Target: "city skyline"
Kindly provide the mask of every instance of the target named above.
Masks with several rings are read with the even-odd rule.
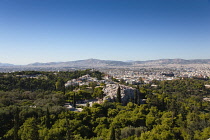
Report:
[[[169,1],[163,0],[139,0],[141,1],[133,0],[130,1],[126,0],[103,0],[99,1],[93,0],[88,1],[84,0],[79,1],[73,0],[63,0],[59,1],[55,0],[19,0],[15,1],[9,0],[2,0],[0,3],[0,47],[1,51],[0,58],[0,62],[4,63],[19,64],[26,64],[38,62],[62,62],[87,59],[91,58],[105,60],[116,60],[123,61],[132,60],[136,61],[162,59],[173,59],[177,58],[186,59],[209,59],[210,45],[210,7],[207,0],[185,0],[187,1],[176,0]]]

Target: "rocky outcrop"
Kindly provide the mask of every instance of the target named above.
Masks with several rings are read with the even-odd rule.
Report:
[[[128,86],[115,84],[107,84],[106,87],[103,88],[103,93],[104,91],[105,97],[103,98],[104,102],[105,100],[112,101],[116,100],[117,96],[117,90],[120,85],[121,92],[121,96],[122,104],[127,104],[125,103],[129,102],[129,100],[134,98],[134,88]]]

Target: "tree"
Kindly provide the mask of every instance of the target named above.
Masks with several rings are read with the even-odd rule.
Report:
[[[124,79],[120,79],[120,82],[118,83],[122,84],[126,84],[126,83]]]
[[[18,132],[18,133],[20,136],[21,140],[38,140],[39,138],[38,128],[36,124],[37,123],[35,118],[28,118],[23,124],[20,128]]]
[[[65,84],[64,80],[60,78],[60,80],[59,78],[55,85],[56,87],[57,92],[58,91],[62,91],[65,95]]]
[[[72,136],[70,127],[70,123],[67,117],[66,118],[66,129],[67,127],[66,134],[66,140],[70,140],[73,139]]]
[[[137,89],[139,92],[140,88],[139,84],[138,83],[136,90]]]
[[[138,89],[137,94],[137,104],[140,105],[141,103],[141,94]]]
[[[73,107],[76,108],[76,102],[75,93],[74,91],[73,98]]]
[[[92,88],[92,92],[94,92],[95,87],[97,86],[97,82],[89,82],[89,86]]]
[[[138,99],[137,90],[138,89],[134,90],[134,103],[137,104]]]
[[[18,107],[16,107],[14,113],[14,140],[18,140],[18,136],[19,122],[19,111]]]
[[[118,127],[115,132],[115,139],[117,140],[121,140],[121,131]]]
[[[109,140],[115,140],[115,131],[114,127],[111,127],[110,136],[109,135]]]
[[[97,98],[95,97],[97,97],[101,99],[103,98],[103,93],[102,89],[104,89],[102,87],[98,87],[94,89],[93,97]]]
[[[81,99],[91,99],[92,97],[91,98],[91,93],[86,90],[80,90],[76,92],[78,93],[77,94],[80,98]]]
[[[117,102],[121,103],[121,91],[120,86],[118,86],[117,93]]]
[[[142,77],[141,78],[140,76],[139,81],[142,85],[143,83],[144,85],[144,81]]]
[[[123,138],[127,138],[131,136],[135,135],[135,128],[130,126],[131,127],[124,127],[121,131],[121,137]]]
[[[50,115],[48,107],[47,106],[46,117],[45,121],[45,125],[49,130],[51,126],[50,123]]]

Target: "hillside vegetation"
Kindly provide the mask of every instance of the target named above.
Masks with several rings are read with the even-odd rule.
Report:
[[[87,86],[74,86],[65,88],[64,84],[69,80],[88,74],[93,77],[101,79],[104,74],[97,71],[86,70],[84,71],[62,72],[44,72],[30,71],[10,73],[0,73],[0,139],[5,140],[82,140],[86,139],[99,140],[184,140],[205,140],[210,138],[210,102],[202,100],[205,97],[210,97],[210,89],[205,88],[205,84],[210,84],[209,80],[207,81],[195,79],[182,79],[170,81],[159,81],[153,80],[152,83],[136,86],[137,91],[140,95],[140,99],[146,99],[146,104],[136,104],[136,101],[131,99],[127,105],[123,106],[118,102],[110,102],[106,101],[101,104],[94,103],[92,107],[83,107],[83,112],[76,112],[70,111],[63,107],[66,102],[73,103],[75,99],[80,100],[100,98],[101,90],[94,90],[99,83],[91,83]],[[157,86],[151,86],[152,84]]]

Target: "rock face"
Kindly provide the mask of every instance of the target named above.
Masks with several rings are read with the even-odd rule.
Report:
[[[117,92],[118,86],[120,86],[121,92],[121,96],[122,104],[127,104],[125,103],[129,102],[129,100],[134,98],[134,88],[123,85],[111,84],[107,84],[106,87],[103,88],[103,93],[104,91],[105,97],[103,98],[104,102],[105,100],[112,101],[116,100],[117,96]]]

